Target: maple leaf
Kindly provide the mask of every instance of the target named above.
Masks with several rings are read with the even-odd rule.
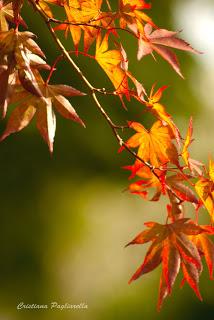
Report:
[[[15,23],[14,12],[13,13],[12,1],[10,1],[0,0],[0,32],[4,31],[8,31],[8,22],[10,22]],[[20,16],[20,20],[19,23],[25,27],[27,27],[26,24],[22,18]]]
[[[195,187],[195,189],[197,193],[202,201],[205,207],[209,213],[211,218],[211,221],[214,222],[214,186],[213,181],[209,180],[208,178],[202,177],[196,182]]]
[[[146,199],[148,194],[147,189],[155,188],[155,192],[154,196],[149,201],[158,201],[161,195],[161,194],[166,195],[166,189],[170,188],[171,192],[181,201],[186,201],[191,203],[195,206],[197,206],[199,202],[193,191],[189,187],[184,184],[189,177],[188,175],[179,174],[173,175],[166,177],[166,170],[154,170],[155,174],[151,171],[151,169],[143,164],[137,160],[134,165],[130,166],[126,166],[122,168],[132,171],[131,172],[130,180],[136,176],[144,179],[142,179],[130,184],[128,189],[131,193],[139,195]]]
[[[75,17],[76,22],[80,22],[82,23],[97,19],[100,15],[100,11],[102,3],[102,0],[69,0],[68,2],[73,14],[76,18]]]
[[[151,9],[151,5],[142,0],[134,0],[130,2],[129,0],[119,0],[119,11],[120,12],[116,13],[115,18],[119,18],[121,20],[119,21],[121,29],[125,29],[126,27],[127,26],[131,28],[135,27],[137,33],[142,34],[144,34],[144,24],[147,23],[151,24],[152,26],[156,27],[152,20],[146,13],[140,10]]]
[[[198,205],[198,200],[194,193],[192,189],[191,189],[186,185],[184,184],[191,176],[181,174],[177,173],[179,174],[172,175],[168,177],[167,176],[166,182],[170,187],[171,189],[177,196],[181,201],[186,201],[191,203],[194,205]]]
[[[70,31],[76,50],[78,50],[78,46],[81,38],[81,27],[77,25],[67,24],[61,24],[54,28],[54,30],[64,30],[66,38],[67,38],[68,32]],[[76,22],[73,16],[69,6],[65,5],[64,8],[68,19],[66,20],[71,23],[75,23]]]
[[[95,58],[99,64],[108,76],[115,88],[118,95],[123,95],[124,93],[128,99],[129,97],[129,90],[127,77],[126,70],[123,69],[123,66],[124,58],[122,53],[121,50],[108,50],[108,40],[109,34],[106,34],[102,40],[102,38],[101,33],[99,33],[97,38],[96,49],[96,53]]]
[[[176,54],[171,50],[166,47],[169,47],[193,53],[201,53],[191,47],[188,43],[181,39],[176,36],[180,33],[179,32],[175,32],[162,29],[158,29],[152,32],[152,27],[150,24],[146,24],[144,30],[145,35],[141,35],[139,39],[138,48],[138,52],[137,56],[139,60],[146,55],[151,54],[155,51],[156,52],[171,65],[174,70],[183,78],[182,72],[181,74],[179,63]]]
[[[49,4],[60,5],[58,6],[64,5],[62,4],[66,1],[54,0],[38,0],[38,3],[41,8],[49,18],[53,18],[53,14],[51,9],[49,5]]]
[[[102,1],[90,0],[88,1],[69,1],[68,5],[65,4],[64,7],[66,14],[67,18],[66,22],[70,22],[70,24],[67,23],[61,24],[54,28],[54,30],[65,30],[65,36],[67,37],[69,30],[70,32],[77,52],[81,37],[83,31],[84,35],[84,52],[87,52],[90,47],[96,38],[99,32],[99,26],[103,26],[107,29],[113,27],[113,20],[111,17],[111,13],[105,13],[101,12]],[[90,23],[90,26],[86,25]]]
[[[38,96],[42,96],[42,95],[36,81],[34,74],[32,70],[36,68],[43,68],[47,69],[49,67],[43,59],[45,56],[39,47],[33,39],[35,36],[30,32],[19,32],[13,29],[8,30],[10,31],[0,32],[0,49],[1,53],[0,66],[0,106],[2,110],[2,116],[5,117],[8,105],[8,100],[9,82],[18,75],[19,80],[25,89]]]
[[[40,7],[43,11],[49,18],[53,18],[53,14],[51,9],[49,5],[49,4],[54,5],[55,5],[63,7],[65,5],[67,1],[65,0],[37,0],[37,5],[38,3]]]
[[[83,121],[79,117],[74,109],[70,103],[65,97],[78,96],[84,95],[85,94],[69,86],[65,85],[51,85],[44,83],[44,82],[38,72],[34,71],[36,80],[40,90],[42,94],[40,97],[31,93],[27,91],[24,91],[25,99],[22,98],[18,105],[12,112],[9,119],[5,130],[0,139],[3,140],[12,133],[18,132],[27,126],[31,121],[36,113],[36,119],[37,127],[41,135],[47,144],[51,153],[53,152],[53,145],[55,133],[56,125],[56,120],[54,111],[53,107],[54,105],[55,110],[60,113],[63,117],[74,121],[79,123],[84,126]]]
[[[147,189],[154,188],[155,188],[155,193],[150,200],[151,201],[158,201],[161,195],[161,193],[165,194],[165,179],[166,171],[155,170],[155,175],[151,170],[151,169],[140,162],[140,161],[136,160],[135,164],[131,166],[127,166],[123,167],[123,169],[130,170],[131,174],[130,179],[135,177],[137,175],[138,177],[143,178],[143,180],[139,180],[135,182],[130,184],[128,188],[129,191],[134,194],[139,195],[145,199],[147,199],[148,194]]]
[[[180,144],[180,138],[181,136],[179,131],[177,127],[173,121],[171,115],[170,115],[165,111],[165,107],[160,103],[159,102],[162,97],[163,90],[164,91],[167,87],[168,86],[164,86],[160,88],[154,93],[155,84],[153,86],[150,93],[150,95],[148,101],[149,102],[145,102],[146,105],[150,111],[151,112],[159,119],[164,123],[162,124],[168,124],[168,125],[171,129],[178,143],[179,146]]]
[[[4,59],[0,58],[0,107],[2,111],[2,116],[4,117],[6,113],[8,105],[8,99],[10,91],[10,82],[12,81],[10,75],[12,73],[13,65],[11,64],[8,65],[7,61]]]
[[[185,202],[189,202],[192,204],[196,211],[198,210],[201,205],[201,201],[197,198],[195,194],[191,188],[184,183],[188,181],[190,182],[191,177],[193,176],[187,174],[181,173],[177,173],[177,174],[169,176],[166,178],[166,182],[168,187],[167,192],[170,202],[170,203],[171,204],[167,205],[168,215],[171,219],[173,221],[177,220],[179,218],[183,218],[184,214],[184,204]]]
[[[181,155],[185,163],[193,174],[195,171],[197,174],[201,176],[202,174],[201,166],[202,168],[203,166],[204,165],[200,162],[196,160],[190,158],[189,152],[188,149],[191,144],[193,140],[192,137],[193,133],[193,129],[192,118],[191,116],[189,123],[189,125],[185,141],[184,142],[183,149]]]
[[[55,32],[57,30],[64,30],[65,32],[65,37],[67,38],[69,30],[72,37],[76,51],[78,51],[78,46],[81,38],[82,30],[81,26],[77,25],[72,25],[73,22],[74,23],[76,23],[71,13],[71,11],[69,7],[65,5],[65,10],[68,20],[66,21],[70,23],[72,24],[61,24],[54,28]],[[84,42],[84,48],[86,48],[86,44]],[[95,31],[96,33],[96,28]],[[89,47],[89,42],[88,45]],[[86,49],[85,50],[86,52]]]
[[[203,176],[200,176],[199,180],[195,183],[195,189],[205,207],[208,211],[210,215],[212,223],[214,222],[214,173],[213,175],[214,169],[214,163],[212,159],[210,159],[209,163],[209,167],[208,178]]]
[[[191,116],[189,123],[189,125],[185,141],[184,140],[184,144],[182,154],[181,154],[187,166],[188,165],[190,168],[189,157],[189,153],[188,148],[192,142],[193,126],[192,122],[192,118]]]
[[[180,269],[182,268],[184,279],[195,292],[199,299],[202,299],[198,287],[199,278],[202,268],[201,258],[197,248],[193,242],[189,238],[189,236],[194,236],[202,234],[205,230],[201,227],[193,223],[189,223],[189,219],[179,219],[173,223],[164,225],[153,222],[145,223],[148,228],[136,236],[127,246],[137,244],[143,244],[151,241],[152,243],[147,252],[142,265],[137,270],[131,278],[129,282],[130,283],[146,273],[150,272],[156,268],[162,263],[162,273],[160,281],[158,304],[158,309],[160,309],[165,298],[170,295],[174,284]]]
[[[46,57],[40,48],[33,39],[36,36],[32,33],[27,31],[23,32],[18,31],[13,29],[8,30],[10,31],[0,32],[0,43],[1,57],[3,62],[7,61],[8,65],[13,64],[15,65],[16,69],[27,69],[30,73],[31,62],[33,66],[40,67],[47,67],[47,64],[39,58],[37,63],[36,61],[36,54],[44,58]]]
[[[163,165],[167,164],[169,162],[173,163],[179,166],[178,161],[178,152],[176,147],[172,141],[175,137],[172,132],[168,125],[164,126],[161,121],[158,121],[153,124],[152,128],[148,131],[142,124],[135,122],[130,122],[128,126],[138,132],[133,136],[126,142],[126,146],[130,148],[138,148],[137,156],[145,162],[150,162],[152,166],[158,168]],[[123,147],[118,151],[121,151],[125,148]]]
[[[214,228],[210,226],[201,226],[201,228],[203,228],[205,232],[194,236],[190,236],[191,241],[196,245],[201,256],[204,256],[208,269],[211,281],[212,280],[214,280],[213,274],[214,268],[214,245],[208,235],[213,235],[214,233]]]

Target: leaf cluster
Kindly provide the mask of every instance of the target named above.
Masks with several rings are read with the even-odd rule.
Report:
[[[199,279],[203,269],[202,260],[204,256],[211,279],[213,279],[214,257],[214,246],[211,240],[214,230],[212,225],[214,221],[214,163],[211,158],[208,169],[200,162],[191,158],[189,148],[193,140],[193,127],[191,118],[185,139],[162,102],[162,96],[167,86],[156,89],[154,84],[149,93],[129,69],[129,60],[119,35],[123,32],[131,34],[136,40],[138,47],[136,54],[138,61],[150,54],[155,60],[157,54],[170,65],[179,76],[183,78],[180,66],[175,50],[180,50],[196,54],[200,53],[179,37],[181,32],[168,30],[157,26],[148,13],[152,5],[143,0],[117,0],[117,10],[112,10],[110,0],[32,0],[28,1],[45,22],[59,50],[60,54],[52,64],[47,63],[45,55],[35,41],[35,35],[20,28],[28,28],[21,16],[23,0],[0,0],[0,106],[2,117],[6,116],[8,107],[15,106],[11,113],[1,140],[13,133],[23,130],[35,117],[38,130],[52,153],[56,126],[55,112],[59,113],[65,118],[76,122],[84,126],[84,122],[78,115],[68,99],[73,96],[81,96],[85,94],[67,84],[50,84],[53,73],[58,69],[58,62],[65,59],[85,83],[97,107],[111,128],[120,145],[119,151],[127,150],[134,158],[134,162],[123,168],[132,172],[129,178],[135,180],[127,187],[131,193],[150,201],[159,201],[161,197],[167,197],[168,203],[166,210],[166,223],[148,222],[145,230],[127,245],[151,243],[143,263],[131,278],[130,282],[162,265],[162,272],[160,280],[158,306],[159,310],[165,298],[170,295],[179,271],[183,274],[182,286],[187,282],[200,300]],[[133,99],[155,118],[151,128],[146,128],[140,119],[132,121],[128,120],[126,125],[116,125],[100,103],[98,98],[100,94],[105,95],[109,94],[118,96],[124,108],[128,109]],[[72,59],[72,54],[78,55],[82,54],[87,59],[94,59],[110,80],[110,89],[94,87]],[[205,207],[210,217],[210,225],[200,225],[199,212],[200,207]],[[66,38],[70,36],[73,50],[67,51],[56,34],[63,31]],[[192,204],[195,211],[195,221],[189,219],[184,207],[187,202]],[[119,133],[120,129],[134,130],[134,134],[125,142]],[[58,6],[65,17],[60,21],[53,12],[52,6]],[[49,72],[46,77],[43,71]]]

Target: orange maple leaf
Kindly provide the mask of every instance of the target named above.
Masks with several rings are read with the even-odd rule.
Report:
[[[155,92],[154,91],[155,85],[153,85],[148,99],[148,102],[145,102],[146,105],[151,113],[152,113],[159,119],[164,123],[162,124],[168,124],[168,125],[171,129],[178,143],[179,146],[180,144],[180,138],[181,136],[179,131],[177,127],[173,121],[171,115],[169,115],[166,111],[164,106],[159,102],[162,97],[163,90],[164,91],[167,87],[168,86],[164,86],[160,88]]]
[[[78,52],[78,48],[80,41],[82,33],[84,34],[84,51],[87,52],[90,47],[95,39],[100,29],[99,27],[102,26],[107,29],[113,27],[113,20],[111,16],[111,13],[107,13],[101,12],[102,1],[98,0],[80,1],[69,1],[69,4],[64,4],[64,7],[67,18],[66,22],[68,23],[61,24],[54,28],[56,30],[65,30],[65,34],[67,38],[69,30],[70,32],[76,49]]]
[[[190,236],[191,241],[195,244],[198,249],[199,252],[202,257],[204,256],[208,269],[211,281],[212,280],[214,280],[213,274],[214,270],[214,245],[209,236],[214,234],[214,228],[210,226],[205,226],[203,225],[200,227],[204,229],[204,233],[199,234],[194,236]]]
[[[135,27],[136,31],[141,34],[144,34],[144,24],[147,23],[151,24],[152,26],[156,27],[151,18],[143,11],[142,10],[151,8],[151,5],[147,3],[143,0],[135,0],[131,1],[127,0],[119,0],[119,11],[120,12],[116,13],[115,17],[120,19],[120,27],[125,30],[126,26],[127,26],[131,28]]]
[[[151,169],[143,164],[139,161],[137,160],[134,165],[130,166],[126,166],[122,168],[132,171],[131,172],[131,174],[130,178],[137,176],[143,179],[130,184],[128,188],[129,191],[134,194],[139,195],[145,199],[147,199],[148,194],[147,190],[151,188],[155,188],[155,193],[150,200],[151,201],[158,201],[161,195],[161,193],[165,193],[165,179],[166,171],[155,170],[155,175],[151,170]]]
[[[157,168],[161,166],[165,165],[169,162],[173,163],[179,166],[178,159],[178,152],[176,147],[172,141],[175,137],[172,131],[168,125],[164,126],[161,121],[158,121],[153,124],[152,128],[148,131],[142,124],[135,122],[130,122],[128,126],[138,132],[133,136],[126,142],[126,146],[130,148],[138,148],[137,156],[145,162],[150,162],[151,165]],[[119,150],[121,151],[125,148],[123,147]]]
[[[145,199],[147,199],[148,189],[155,188],[155,193],[149,201],[158,201],[161,195],[161,194],[166,195],[166,191],[168,187],[180,200],[181,201],[187,201],[191,203],[195,206],[197,206],[199,202],[193,191],[184,183],[190,177],[187,175],[179,174],[173,175],[166,177],[166,170],[154,170],[155,175],[150,168],[144,165],[139,161],[137,160],[134,165],[130,166],[126,166],[122,168],[132,171],[130,178],[134,178],[136,176],[143,179],[130,184],[128,189],[131,193],[142,196]]]

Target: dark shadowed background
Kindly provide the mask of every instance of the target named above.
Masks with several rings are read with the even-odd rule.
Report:
[[[138,247],[124,249],[124,245],[143,228],[143,222],[155,219],[164,221],[165,202],[157,203],[147,203],[137,197],[121,192],[127,187],[127,173],[119,169],[132,161],[127,154],[117,155],[118,146],[109,127],[98,113],[91,98],[87,96],[71,99],[72,103],[87,125],[86,130],[76,124],[57,116],[57,129],[54,154],[51,159],[48,149],[33,124],[22,132],[9,138],[0,144],[1,245],[0,254],[0,320],[33,319],[87,320],[108,319],[152,319],[165,320],[214,319],[214,285],[208,278],[207,269],[202,276],[200,286],[205,302],[199,302],[191,289],[185,286],[181,291],[177,280],[172,296],[168,299],[160,313],[156,313],[156,303],[159,283],[160,269],[143,277],[129,287],[127,283],[129,278],[142,261],[145,253],[145,248]],[[160,85],[170,85],[169,89],[165,92],[163,100],[184,135],[185,135],[190,115],[194,118],[194,134],[195,140],[192,150],[194,156],[205,162],[209,154],[213,154],[214,88],[214,5],[212,0],[190,0],[154,1],[151,15],[159,26],[174,30],[183,30],[183,37],[198,49],[204,51],[205,55],[195,56],[183,53],[178,53],[186,80],[179,78],[167,63],[158,57],[156,63],[150,55],[140,62],[136,61],[136,42],[129,36],[121,35],[130,60],[130,69],[144,84],[148,90],[155,81]],[[27,4],[23,11],[23,16],[29,27],[38,37],[37,41],[47,56],[47,60],[51,64],[59,53],[41,19]],[[129,111],[124,111],[117,97],[99,97],[108,112],[118,123],[138,117],[148,126],[151,122],[151,117],[143,113],[142,107],[134,102],[128,104]],[[22,301],[26,303],[48,304],[52,302],[78,304],[82,302],[88,304],[88,310],[44,311],[17,311],[16,306]],[[91,82],[100,87],[111,88],[111,84],[98,65],[87,58],[81,56],[78,58],[74,57]],[[87,89],[74,71],[65,63],[60,63],[58,71],[52,79],[54,83],[67,83],[87,93]],[[66,42],[67,49],[73,48],[70,36]],[[5,126],[5,120],[1,124],[1,131]]]

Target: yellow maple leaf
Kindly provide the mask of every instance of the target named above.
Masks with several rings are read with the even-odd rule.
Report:
[[[84,52],[88,51],[89,48],[95,39],[100,29],[99,27],[104,27],[107,29],[112,27],[113,20],[111,17],[111,13],[105,13],[101,12],[102,0],[87,0],[89,1],[81,0],[69,0],[68,4],[64,4],[64,7],[67,18],[67,22],[70,22],[70,24],[65,23],[61,24],[54,28],[56,30],[65,30],[66,37],[69,31],[70,31],[76,50],[78,50],[78,45],[79,45],[82,33],[84,34]]]
[[[212,182],[214,182],[214,161],[211,159],[210,158],[209,165],[209,176]]]
[[[111,50],[108,50],[108,39],[109,35],[107,34],[105,35],[103,39],[102,38],[101,33],[99,33],[98,36],[96,46],[96,53],[95,58],[99,64],[106,73],[113,84],[116,90],[117,94],[122,94],[129,95],[128,81],[127,78],[126,70],[124,70],[122,66],[124,61],[124,59],[121,51],[115,49]]]
[[[201,169],[204,165],[200,162],[194,159],[191,159],[189,153],[188,149],[192,142],[193,141],[192,137],[193,131],[192,118],[191,116],[189,123],[189,125],[186,137],[184,142],[183,149],[181,155],[185,163],[194,174],[194,172],[197,173],[200,177],[203,174]]]
[[[167,113],[164,106],[159,102],[162,96],[163,91],[168,87],[166,86],[164,86],[160,88],[154,93],[154,89],[155,85],[153,85],[150,94],[148,101],[147,103],[146,101],[146,105],[151,112],[152,113],[159,119],[164,123],[162,124],[167,124],[171,129],[178,143],[179,146],[180,144],[180,133],[177,127],[173,121],[171,116]]]
[[[70,0],[69,2],[69,6],[73,17],[76,22],[86,23],[92,20],[94,20],[98,18],[100,14],[100,9],[102,4],[102,0],[78,0]]]
[[[210,215],[212,222],[214,222],[214,182],[204,177],[202,177],[196,182],[195,187],[195,189],[200,198],[203,203],[205,207],[208,211]]]
[[[148,131],[144,126],[139,123],[135,122],[130,123],[129,126],[134,129],[137,133],[130,138],[126,143],[127,147],[134,148],[138,148],[137,154],[142,160],[146,162],[150,162],[154,167],[158,168],[164,165],[169,162],[173,163],[178,165],[178,152],[176,147],[172,141],[175,137],[172,131],[169,126],[164,126],[161,121],[158,121],[153,124],[152,128]]]

